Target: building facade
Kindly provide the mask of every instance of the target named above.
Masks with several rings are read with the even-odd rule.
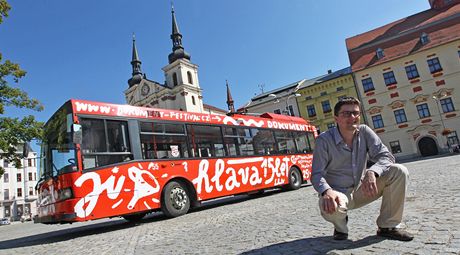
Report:
[[[29,152],[26,158],[22,159],[22,168],[17,168],[10,162],[0,158],[0,163],[6,171],[0,179],[0,218],[8,218],[12,221],[17,221],[23,219],[30,220],[36,213],[37,207],[36,203],[37,197],[37,193],[35,189],[37,182],[37,152]]]
[[[239,108],[238,111],[242,112],[258,114],[262,113],[269,112],[294,116],[300,116],[299,111],[297,104],[296,97],[301,96],[296,91],[307,81],[304,79],[276,89],[256,95],[255,97],[251,98],[249,102],[244,106]]]
[[[460,88],[460,6],[459,1],[430,1],[432,8],[427,10],[353,37],[346,39],[348,53],[358,92],[363,104],[366,120],[397,158],[411,158],[419,156],[432,156],[450,151],[459,145],[458,134],[460,134]]]
[[[319,133],[335,126],[335,121],[333,111],[333,109],[339,98],[346,96],[357,96],[357,94],[350,66],[349,67],[333,72],[331,72],[318,78],[314,79],[309,82],[304,83],[302,87],[296,92],[302,95],[297,98],[300,114],[300,116],[316,126],[318,133]]]

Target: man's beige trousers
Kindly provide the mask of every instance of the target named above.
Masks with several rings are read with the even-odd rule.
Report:
[[[355,190],[351,187],[345,194],[339,192],[339,195],[341,203],[337,208],[336,212],[329,214],[325,213],[322,208],[323,199],[320,195],[319,204],[322,217],[332,223],[337,231],[344,233],[348,233],[347,220],[346,221],[347,210],[355,209],[370,203],[378,198],[382,197],[382,202],[380,210],[380,214],[377,219],[377,226],[381,228],[392,228],[401,223],[403,213],[405,198],[408,182],[409,174],[407,168],[400,164],[392,164],[388,172],[377,178],[378,194],[374,197],[368,197],[363,194],[361,185]]]

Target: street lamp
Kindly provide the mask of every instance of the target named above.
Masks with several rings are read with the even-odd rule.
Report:
[[[294,93],[292,94],[288,96],[287,96],[286,100],[285,104],[286,102],[286,107],[285,112],[286,110],[286,115],[290,115],[289,112],[288,102],[290,98],[295,97],[299,97],[302,95],[298,93]]]

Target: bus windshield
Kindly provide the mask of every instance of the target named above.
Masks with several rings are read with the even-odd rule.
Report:
[[[62,107],[48,122],[45,127],[45,134],[41,148],[41,155],[40,174],[42,178],[47,177],[54,177],[61,174],[72,172],[77,170],[76,153],[75,146],[72,141],[71,124],[72,126],[72,116],[66,106]]]

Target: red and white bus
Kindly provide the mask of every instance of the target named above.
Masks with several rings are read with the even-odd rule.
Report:
[[[148,213],[160,209],[170,218],[186,214],[191,207],[198,206],[203,201],[220,197],[244,193],[260,192],[267,188],[280,187],[290,189],[298,189],[302,183],[310,178],[312,153],[316,129],[302,118],[266,113],[259,116],[237,115],[230,116],[196,113],[76,100],[68,100],[51,118],[45,125],[45,135],[41,150],[40,178],[37,187],[39,193],[37,223],[67,223],[119,216],[132,221],[139,220]]]

